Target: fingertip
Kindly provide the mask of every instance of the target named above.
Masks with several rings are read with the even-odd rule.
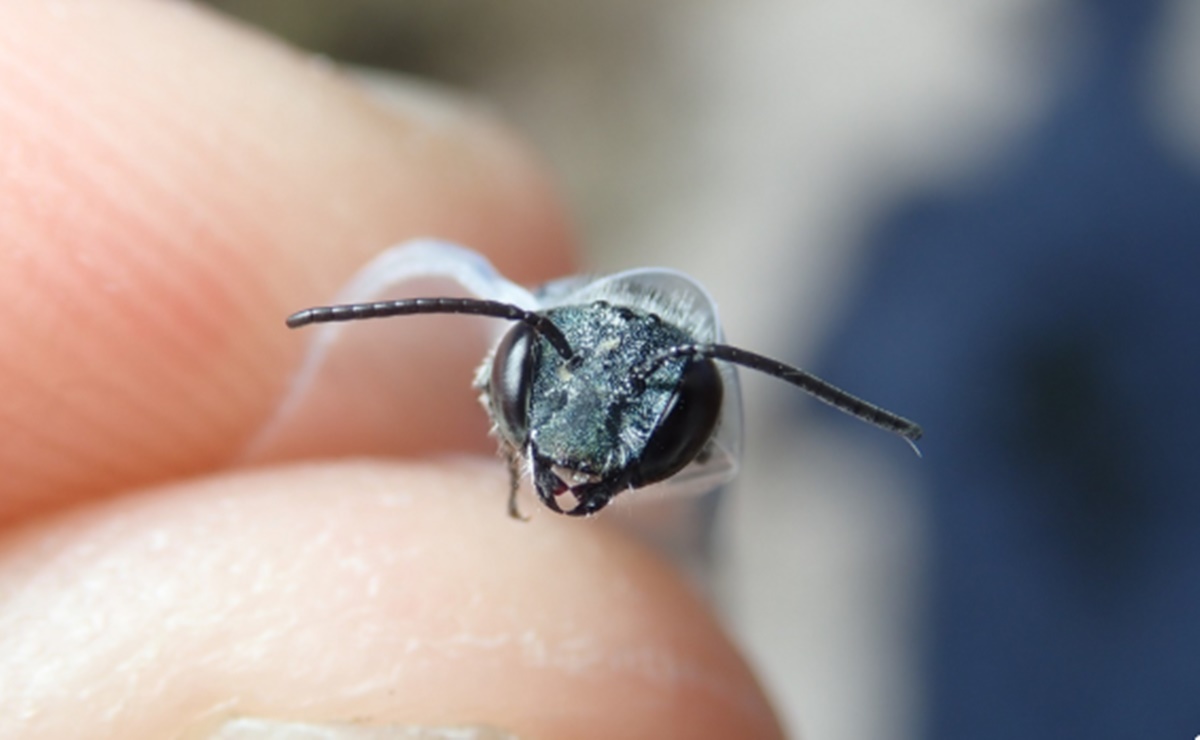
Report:
[[[80,728],[105,727],[110,737],[160,737],[217,724],[233,715],[309,722],[420,725],[486,724],[531,737],[780,737],[780,729],[758,683],[707,609],[668,567],[596,520],[581,522],[539,511],[525,524],[504,516],[504,476],[497,465],[414,466],[355,463],[280,469],[207,480],[129,497],[31,529],[0,544],[0,585],[19,596],[0,606],[0,681],[27,673],[40,654],[59,657],[39,666],[40,681],[7,681],[19,690],[8,698],[27,708],[21,737],[78,737]],[[5,712],[0,724],[22,722]]]

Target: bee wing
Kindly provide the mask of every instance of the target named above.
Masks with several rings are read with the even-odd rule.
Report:
[[[398,383],[437,384],[454,375],[467,362],[475,366],[508,327],[507,322],[455,316],[422,316],[393,321],[365,321],[323,324],[310,328],[306,353],[274,417],[250,445],[247,458],[294,456],[308,443],[288,438],[288,428],[319,428],[327,419],[352,418],[379,428],[370,438],[387,440],[387,429],[404,426],[402,420],[414,410],[388,406]],[[330,303],[343,304],[418,297],[473,297],[509,303],[533,311],[539,304],[531,292],[501,276],[486,258],[461,246],[433,240],[418,240],[397,245],[379,254],[356,273]],[[347,394],[336,392],[338,385],[352,384],[361,390],[352,396],[372,408],[346,409]],[[324,450],[342,443],[336,429],[323,436]],[[352,448],[357,431],[346,429],[344,444]],[[463,389],[468,390],[472,375],[462,372]],[[461,394],[466,404],[475,405],[469,392]],[[345,452],[377,452],[356,447]]]
[[[537,301],[530,291],[504,278],[486,258],[476,252],[448,242],[424,239],[406,242],[383,251],[357,272],[337,296],[334,303],[355,303],[406,297],[442,297],[444,292],[421,290],[413,293],[414,288],[430,283],[450,284],[446,289],[456,297],[472,297],[509,303],[531,311],[537,308]]]
[[[534,292],[544,308],[603,300],[656,314],[666,321],[684,329],[699,342],[725,342],[715,301],[701,285],[683,273],[663,268],[640,268],[596,279],[568,278],[548,283]],[[647,499],[645,493],[660,492],[675,495],[697,495],[707,493],[727,482],[736,475],[740,462],[742,443],[742,404],[737,369],[729,363],[717,362],[724,386],[721,412],[716,432],[706,452],[670,479],[646,487],[639,496],[619,497],[618,501],[626,499]]]

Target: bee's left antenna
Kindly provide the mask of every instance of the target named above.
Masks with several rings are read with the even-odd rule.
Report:
[[[479,299],[459,298],[418,298],[317,307],[301,310],[288,317],[286,321],[288,327],[297,328],[316,323],[338,322],[421,314],[462,314],[484,316],[522,322],[548,341],[565,361],[572,359],[574,353],[566,337],[557,326],[543,315],[523,309],[515,305]]]
[[[676,357],[722,360],[768,374],[796,386],[824,403],[881,429],[901,436],[920,457],[920,451],[916,444],[924,433],[918,424],[849,393],[808,372],[773,359],[732,346],[719,344],[690,344],[671,347],[651,358],[634,375],[647,379],[663,362]]]

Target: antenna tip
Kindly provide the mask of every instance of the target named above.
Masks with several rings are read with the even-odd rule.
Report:
[[[910,446],[918,457],[923,457],[921,452],[916,443],[923,437],[923,430],[919,425],[912,422],[907,422],[906,428],[904,428],[899,432],[902,437]]]
[[[312,318],[313,314],[311,309],[305,309],[292,314],[286,318],[286,325],[290,328],[298,328],[306,325],[312,323]]]

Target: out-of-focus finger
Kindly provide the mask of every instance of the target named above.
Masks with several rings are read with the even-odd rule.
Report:
[[[523,150],[487,120],[410,95],[382,106],[326,65],[183,3],[98,0],[86,3],[7,2],[0,5],[0,164],[5,196],[0,212],[0,288],[9,310],[0,327],[0,471],[0,520],[39,507],[220,467],[237,458],[272,412],[304,352],[305,338],[281,325],[288,312],[325,300],[376,251],[415,236],[434,236],[476,246],[519,281],[549,277],[568,268],[567,239],[560,212],[540,173]],[[485,423],[466,387],[480,348],[444,339],[432,347],[419,319],[411,332],[398,328],[396,341],[414,357],[413,378],[398,378],[393,392],[407,395],[412,416],[387,429],[347,424],[353,448],[402,452],[442,449],[482,438]],[[437,411],[438,425],[413,423]]]

